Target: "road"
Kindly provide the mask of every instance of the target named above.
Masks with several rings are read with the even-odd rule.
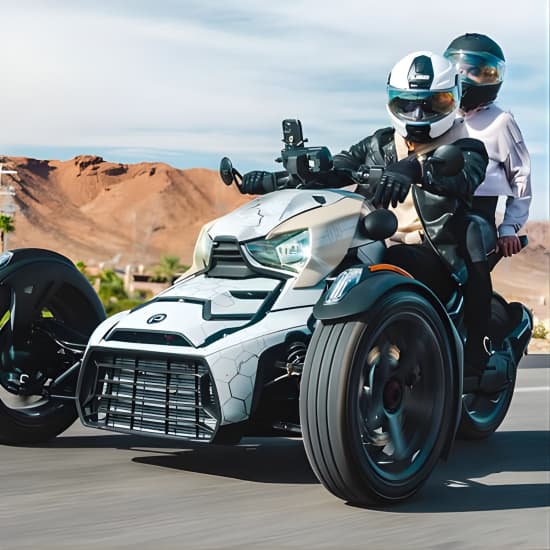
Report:
[[[351,506],[331,496],[315,479],[299,439],[245,439],[239,447],[195,446],[178,447],[172,442],[100,432],[76,424],[63,435],[44,447],[0,447],[0,549],[156,549],[173,548],[198,549],[238,548],[271,549],[292,548],[361,549],[550,549],[550,355],[530,355],[523,361],[518,373],[517,391],[507,418],[497,433],[482,442],[457,442],[448,462],[440,464],[422,491],[410,502],[381,509],[363,509]]]

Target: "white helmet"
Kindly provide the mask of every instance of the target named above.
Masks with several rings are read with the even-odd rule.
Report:
[[[443,56],[427,51],[417,51],[409,54],[396,63],[389,75],[387,88],[388,94],[387,109],[395,130],[406,139],[415,142],[427,142],[440,136],[451,128],[459,108],[461,95],[460,83],[456,66]]]

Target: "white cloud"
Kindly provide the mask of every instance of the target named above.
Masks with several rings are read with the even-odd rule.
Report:
[[[398,0],[389,4],[342,0],[335,2],[308,0],[260,2],[250,0],[184,1],[167,0],[85,1],[21,1],[3,6],[0,45],[2,55],[1,148],[26,145],[33,156],[33,147],[99,147],[130,151],[180,151],[203,153],[249,154],[253,160],[272,159],[280,145],[280,119],[299,116],[312,143],[325,143],[337,150],[359,139],[375,128],[388,123],[383,105],[386,76],[394,62],[413,49],[443,50],[452,38],[465,32],[485,32],[499,42],[506,53],[509,69],[502,94],[532,144],[548,143],[546,118],[538,115],[548,111],[548,9],[546,0],[537,0],[504,6],[498,1],[464,0],[455,5],[433,0],[414,3]]]

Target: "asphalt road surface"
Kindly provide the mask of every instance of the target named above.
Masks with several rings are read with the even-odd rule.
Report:
[[[422,491],[413,499],[403,504],[379,509],[363,509],[351,506],[330,495],[317,481],[308,464],[300,439],[245,439],[238,447],[184,446],[160,440],[114,434],[82,427],[78,423],[50,444],[37,447],[0,447],[0,549],[50,549],[173,548],[196,549],[240,548],[275,549],[285,548],[440,549],[550,549],[550,356],[533,354],[525,358],[519,371],[517,389],[507,418],[497,433],[482,442],[457,442],[449,461],[439,465]]]

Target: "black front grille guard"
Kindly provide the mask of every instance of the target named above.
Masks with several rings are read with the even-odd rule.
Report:
[[[201,358],[101,348],[91,349],[84,360],[77,387],[77,406],[81,420],[86,426],[120,432],[199,441],[211,441],[218,431],[221,416],[218,398],[207,364]]]

